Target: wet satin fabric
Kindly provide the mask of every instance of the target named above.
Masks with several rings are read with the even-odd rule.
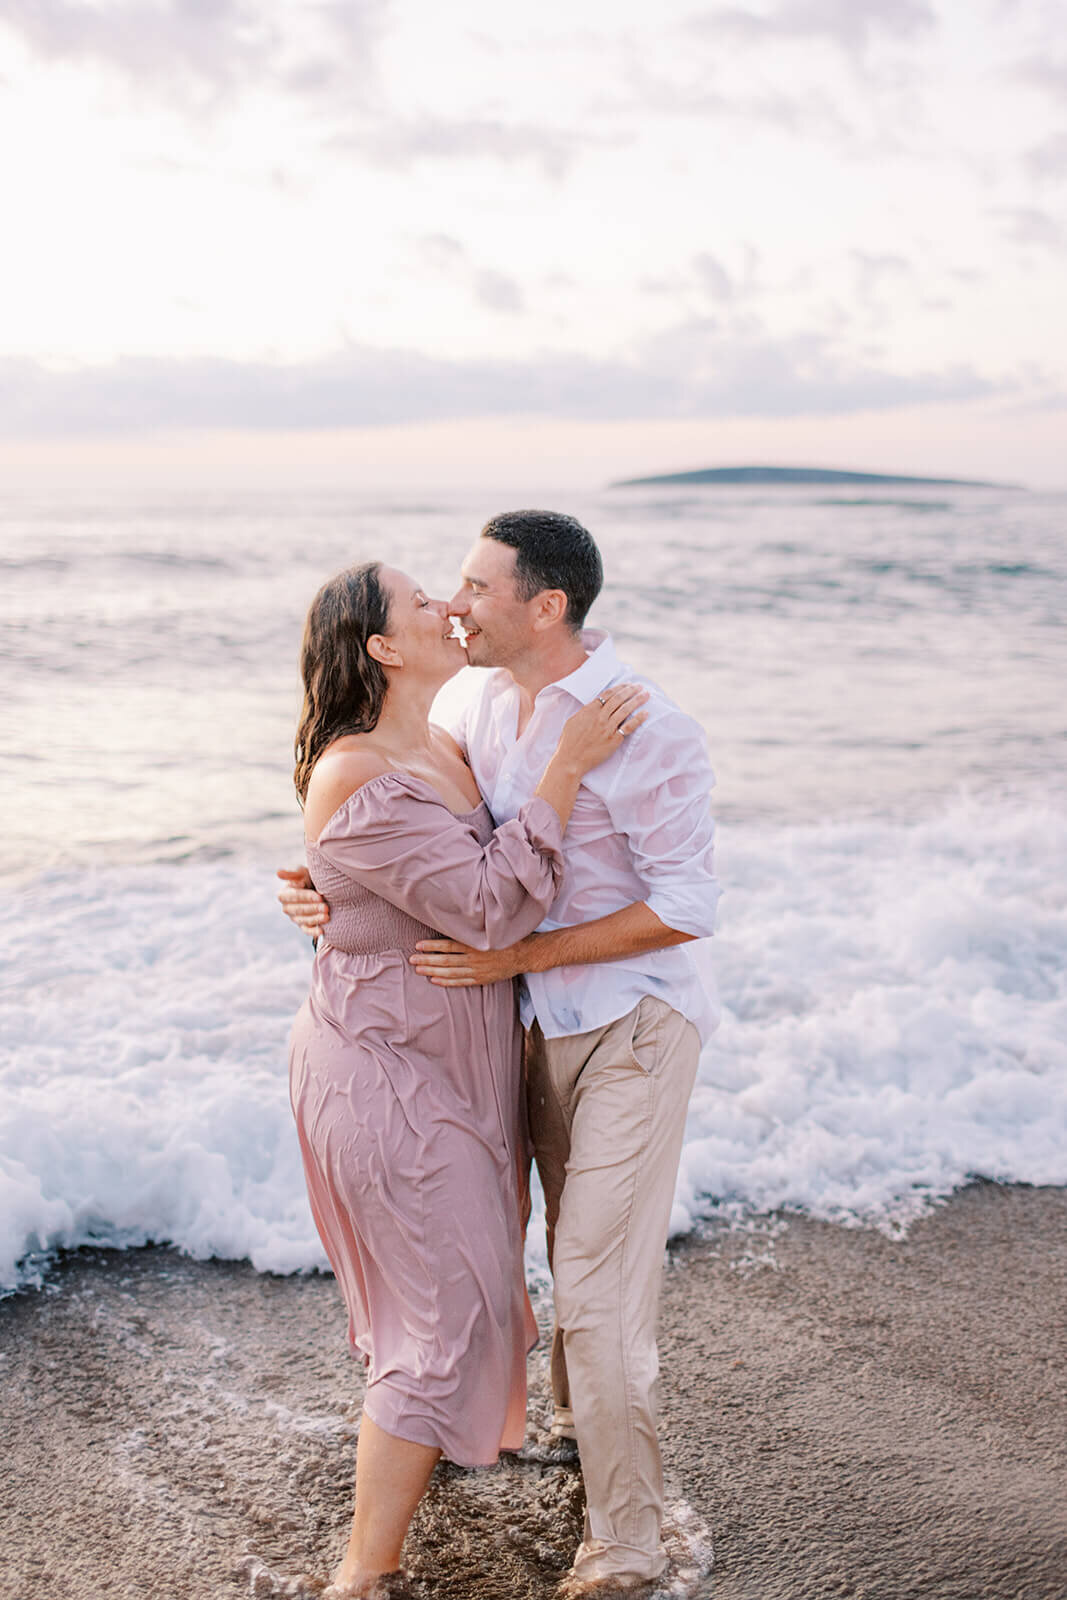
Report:
[[[520,1082],[521,1038],[512,983],[442,990],[415,974],[406,958],[416,939],[438,933],[485,947],[513,942],[535,928],[557,892],[561,868],[559,821],[551,807],[536,799],[495,834],[486,808],[457,818],[422,780],[391,772],[365,785],[336,812],[307,858],[313,880],[331,903],[331,919],[315,959],[310,995],[294,1024],[290,1059],[292,1099],[314,1219],[347,1303],[350,1343],[369,1363],[364,1410],[386,1432],[435,1447],[461,1465],[486,1464],[523,1441],[525,1416],[525,1358],[534,1333],[523,1277],[518,1173],[525,1168],[526,1144]]]

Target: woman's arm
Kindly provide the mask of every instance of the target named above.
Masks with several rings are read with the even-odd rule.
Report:
[[[619,749],[625,738],[642,724],[646,715],[639,708],[648,698],[648,692],[627,682],[605,691],[565,721],[557,746],[535,790],[535,795],[547,800],[556,811],[564,830],[570,818],[582,777]]]
[[[428,784],[397,771],[372,780],[353,793],[333,815],[316,844],[316,850],[337,871],[416,919],[478,949],[517,941],[535,928],[555,897],[562,874],[561,829],[557,812],[543,799],[534,798],[483,846],[471,821],[452,814]]]
[[[323,821],[316,848],[334,868],[413,917],[478,950],[512,944],[534,930],[557,895],[563,872],[561,841],[583,775],[619,748],[625,737],[624,728],[639,725],[645,692],[624,684],[591,702],[569,719],[533,797],[482,846],[469,819],[453,815],[427,780],[392,769],[373,771],[375,758],[363,752],[344,757],[323,771],[317,793],[313,773],[305,815],[312,826]]]
[[[534,801],[543,801],[555,811],[561,833],[571,813],[583,775],[618,749],[626,736],[642,724],[645,714],[639,710],[648,693],[628,683],[613,687],[569,718],[535,793]],[[367,784],[390,773],[376,758],[360,752],[316,768],[309,792],[306,819],[317,832],[316,823],[324,825],[319,847],[331,859],[325,846],[340,807],[345,806]],[[509,944],[533,929],[542,918],[558,887],[558,871],[548,900],[541,906],[541,894],[521,919],[528,925],[505,936],[486,937],[486,928],[477,925],[476,906],[465,902],[460,913],[466,920],[466,932],[447,928],[443,916],[448,913],[443,883],[434,894],[439,914],[409,913],[449,933],[453,939],[485,949],[491,944]],[[277,897],[291,920],[313,936],[321,932],[330,915],[327,903],[314,889],[307,869],[280,869],[278,875],[289,884]],[[390,885],[391,874],[376,868],[376,893],[400,905],[397,895],[410,896],[423,878],[415,861],[408,861],[405,881]],[[460,870],[483,875],[478,894],[489,914],[492,882],[517,866],[500,847],[489,864],[493,870],[487,874],[471,860]],[[357,864],[351,850],[347,867],[335,860],[336,867],[354,877],[367,863]],[[508,915],[500,901],[491,919],[498,930]],[[448,829],[450,814],[442,804],[439,823]]]

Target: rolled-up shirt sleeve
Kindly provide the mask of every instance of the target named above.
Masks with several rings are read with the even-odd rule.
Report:
[[[714,874],[714,825],[710,812],[710,793],[715,781],[702,729],[692,718],[669,706],[632,736],[605,800],[616,828],[627,838],[636,875],[648,890],[644,901],[667,927],[699,938],[713,934],[720,889]]]

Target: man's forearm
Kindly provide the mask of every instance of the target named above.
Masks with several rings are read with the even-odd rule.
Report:
[[[690,942],[694,936],[668,927],[644,902],[636,902],[615,912],[589,922],[569,927],[531,934],[514,948],[521,954],[523,972],[543,972],[564,965],[592,964],[620,959]]]
[[[697,936],[669,928],[645,903],[638,901],[611,914],[580,925],[532,934],[503,950],[478,951],[451,940],[420,940],[409,960],[415,971],[437,985],[460,987],[507,981],[521,974],[543,972],[560,966],[604,963],[685,943]]]

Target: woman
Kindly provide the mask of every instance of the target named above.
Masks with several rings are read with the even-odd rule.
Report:
[[[291,1089],[312,1211],[348,1307],[350,1341],[369,1366],[357,1455],[356,1502],[348,1550],[333,1579],[335,1595],[367,1595],[378,1575],[398,1567],[405,1530],[440,1455],[464,1465],[486,1464],[523,1441],[525,1411],[525,1357],[534,1333],[523,1277],[517,1174],[525,1168],[519,1077],[519,1033],[512,984],[444,990],[419,979],[406,960],[418,939],[443,935],[485,948],[512,943],[537,927],[557,893],[562,869],[560,842],[583,774],[609,756],[641,721],[644,692],[623,684],[571,717],[534,796],[515,819],[496,831],[457,745],[427,718],[436,690],[464,664],[445,609],[399,571],[371,563],[340,574],[321,589],[309,611],[301,654],[305,699],[296,740],[295,784],[304,809],[310,873],[332,909],[315,961],[310,995],[293,1026]]]

